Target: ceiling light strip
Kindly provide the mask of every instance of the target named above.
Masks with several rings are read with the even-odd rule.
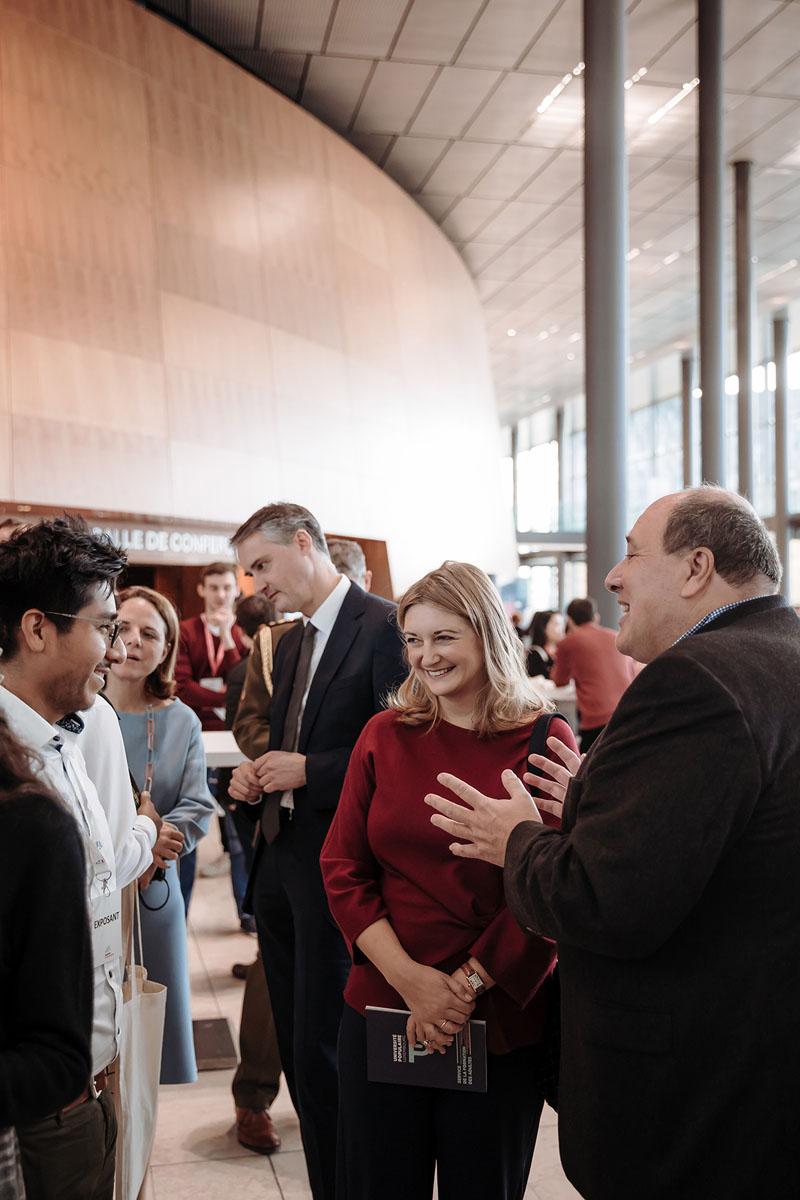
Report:
[[[648,124],[653,125],[657,123],[697,88],[699,84],[699,77],[683,84],[680,90],[674,95],[663,105],[648,117]]]

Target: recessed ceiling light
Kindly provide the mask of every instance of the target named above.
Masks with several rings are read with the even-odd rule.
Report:
[[[516,329],[512,328],[508,328],[506,332],[507,332],[507,336],[511,338],[515,337],[517,333]]]

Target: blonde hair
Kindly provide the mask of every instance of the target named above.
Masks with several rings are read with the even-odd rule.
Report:
[[[409,588],[399,601],[397,619],[402,631],[408,611],[416,604],[431,604],[465,620],[478,638],[483,650],[487,681],[478,694],[475,711],[475,729],[480,737],[485,737],[532,722],[541,712],[552,710],[552,705],[541,697],[534,682],[527,675],[524,649],[503,608],[499,593],[485,572],[468,563],[447,561]],[[388,699],[388,707],[399,713],[401,722],[410,725],[435,725],[442,717],[440,701],[413,671]]]
[[[176,609],[168,598],[159,592],[145,586],[130,586],[118,594],[118,606],[130,599],[140,598],[150,603],[157,612],[165,625],[168,652],[165,658],[147,678],[145,682],[145,690],[158,699],[167,699],[172,697],[176,689],[174,673],[178,649],[179,633],[179,622]]]

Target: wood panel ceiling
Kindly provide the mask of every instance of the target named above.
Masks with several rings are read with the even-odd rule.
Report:
[[[581,0],[148,0],[146,6],[174,19],[313,112],[361,149],[412,195],[457,247],[475,280],[485,314],[500,414],[521,414],[582,388],[582,157]],[[696,77],[695,0],[631,0],[628,11],[628,72],[633,79],[627,93],[630,228],[630,361],[634,363],[696,341],[697,301],[696,91],[692,90],[659,119],[652,119]],[[759,307],[764,310],[800,294],[800,0],[725,0],[726,148],[728,159],[754,160],[754,213]]]

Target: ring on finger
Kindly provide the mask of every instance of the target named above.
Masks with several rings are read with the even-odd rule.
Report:
[[[439,1027],[442,1031],[446,1033],[447,1032],[445,1027],[447,1023],[447,1019],[443,1019],[440,1024]]]

